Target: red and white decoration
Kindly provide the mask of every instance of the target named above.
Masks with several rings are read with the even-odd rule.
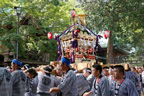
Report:
[[[53,35],[50,31],[47,35],[49,39],[52,39],[53,37]]]
[[[80,30],[76,29],[74,32],[75,35],[77,32],[80,32]]]
[[[74,17],[75,17],[75,10],[74,8],[71,12],[71,16]]]
[[[107,38],[109,38],[109,33],[110,33],[107,29],[104,33],[104,37]]]

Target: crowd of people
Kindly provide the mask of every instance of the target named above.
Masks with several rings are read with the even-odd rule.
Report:
[[[16,59],[13,59],[11,63],[12,70],[11,71],[9,67],[4,67],[4,56],[0,54],[0,96],[142,96],[144,93],[144,73],[143,68],[132,67],[131,70],[129,67],[129,70],[125,70],[123,66],[122,65],[118,65],[107,67],[102,68],[102,66],[98,64],[94,64],[91,69],[89,68],[84,68],[81,73],[79,71],[75,69],[70,67],[70,62],[68,58],[64,57],[62,57],[61,61],[58,63],[56,68],[55,68],[51,65],[44,66],[40,68],[31,67],[27,64],[23,66],[21,62]],[[54,75],[50,74],[52,73],[54,69],[56,70],[56,74]]]

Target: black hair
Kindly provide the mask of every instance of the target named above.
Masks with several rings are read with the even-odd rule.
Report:
[[[55,66],[50,65],[49,64],[49,69],[50,67],[53,71],[54,67]]]
[[[31,68],[26,71],[30,73],[28,74],[34,75],[34,78],[38,75],[36,71],[37,70],[35,70],[32,68]]]
[[[122,72],[124,76],[124,71],[125,71],[123,66],[121,65],[117,65],[115,66],[114,67],[114,68],[118,68],[120,73],[121,72]]]
[[[100,75],[102,71],[102,69],[101,65],[97,64],[95,64],[91,67],[95,68],[95,69],[100,71]]]
[[[47,66],[43,68],[44,70],[49,72],[49,73],[46,72],[45,71],[46,75],[50,76],[50,72],[53,72],[52,71],[52,69],[48,66]]]
[[[23,67],[25,68],[23,69],[29,69],[30,68],[29,64],[25,64]]]
[[[131,67],[135,70],[137,69],[135,67]]]
[[[4,62],[4,56],[0,54],[0,64],[1,66]]]
[[[114,69],[114,66],[113,66],[108,67]]]
[[[128,70],[126,71],[131,71],[131,69],[128,63]]]
[[[109,67],[103,67],[103,69],[109,69]]]
[[[73,68],[69,68],[74,71],[77,69]]]

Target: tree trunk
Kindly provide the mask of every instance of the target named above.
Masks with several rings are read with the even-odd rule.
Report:
[[[110,30],[108,43],[107,48],[107,64],[113,64],[114,63],[113,54],[113,35],[111,30]]]

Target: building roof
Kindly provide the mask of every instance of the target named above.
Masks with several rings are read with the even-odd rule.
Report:
[[[129,53],[127,50],[120,48],[119,44],[115,43],[117,44],[113,44],[114,51],[116,54],[116,56],[122,56],[130,54]],[[98,34],[104,37],[100,39],[99,38],[99,43],[102,48],[103,49],[107,49],[108,41],[108,37],[107,40],[104,36],[104,32],[102,32]]]

